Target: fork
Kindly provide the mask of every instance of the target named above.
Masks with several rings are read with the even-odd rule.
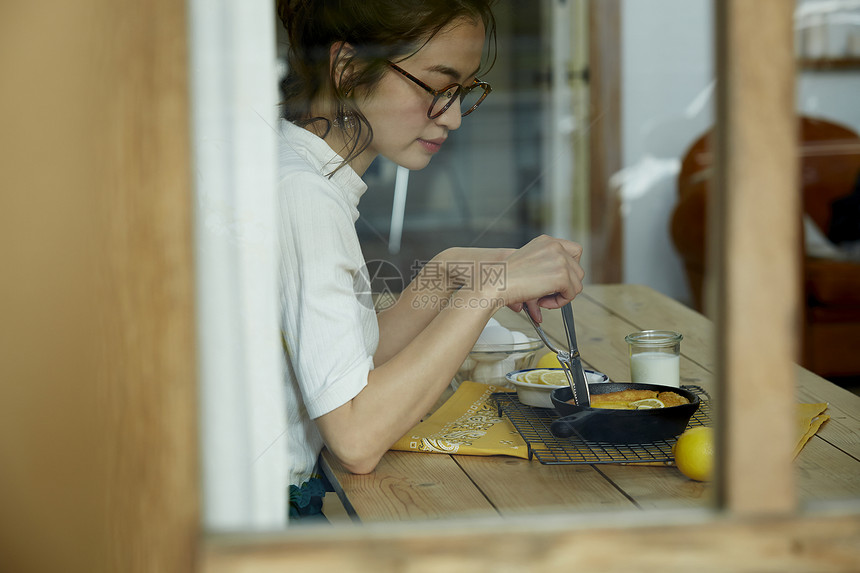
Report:
[[[528,318],[539,337],[546,347],[552,352],[557,355],[561,355],[564,351],[560,350],[553,346],[549,339],[544,332],[538,322],[534,320],[527,307],[524,304],[522,309]]]
[[[523,310],[543,343],[552,352],[556,354],[568,381],[576,405],[590,406],[590,394],[581,363],[575,340],[572,311],[569,303],[562,310],[565,332],[571,347],[567,351],[556,348],[551,342],[541,327],[530,314],[527,307],[523,305]]]

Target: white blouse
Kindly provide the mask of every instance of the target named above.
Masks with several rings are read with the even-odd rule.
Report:
[[[369,289],[368,275],[355,227],[359,200],[368,187],[348,165],[327,177],[343,161],[321,138],[281,119],[280,171],[278,193],[281,226],[280,233],[281,263],[280,269],[282,325],[286,353],[287,449],[290,484],[299,485],[309,478],[323,445],[323,440],[313,420],[348,402],[365,387],[378,342],[378,326]]]

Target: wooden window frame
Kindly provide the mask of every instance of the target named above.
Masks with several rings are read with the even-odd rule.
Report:
[[[584,568],[626,571],[634,555],[640,569],[685,570],[719,562],[723,568],[770,571],[853,570],[860,515],[856,504],[837,516],[798,514],[791,478],[790,427],[771,422],[790,419],[792,345],[787,332],[796,321],[797,292],[786,286],[777,296],[762,284],[793,285],[797,263],[778,249],[796,238],[798,205],[788,198],[794,182],[793,124],[792,0],[716,1],[718,49],[719,176],[710,244],[716,256],[709,291],[718,322],[722,410],[720,511],[707,512],[543,516],[482,523],[386,524],[348,528],[304,528],[280,534],[212,535],[201,529],[197,410],[191,156],[190,152],[186,6],[165,0],[147,3],[90,0],[43,14],[35,5],[17,8],[15,26],[40,30],[44,45],[35,45],[6,20],[1,38],[29,51],[16,62],[3,50],[8,77],[34,91],[29,100],[7,90],[0,100],[20,115],[3,136],[3,149],[16,160],[5,173],[18,205],[43,211],[39,236],[21,246],[20,238],[32,230],[26,217],[5,217],[1,242],[7,271],[19,281],[36,265],[34,288],[19,288],[4,298],[6,327],[15,330],[16,351],[3,361],[3,378],[20,382],[9,390],[18,399],[2,416],[15,435],[1,442],[7,464],[0,480],[5,518],[0,549],[6,564],[18,570],[205,572],[315,570],[439,570]],[[768,374],[756,378],[759,389],[773,397],[763,415],[744,417],[735,395],[750,369]],[[48,150],[56,169],[42,172],[18,150]],[[54,300],[39,285],[56,285],[59,277],[63,286],[51,291],[70,304],[50,306],[64,319],[55,325],[42,309]],[[781,326],[752,343],[748,320]],[[766,457],[746,436],[765,435],[775,451]],[[768,211],[767,231],[746,222],[748,213]],[[61,361],[62,373],[38,360],[46,355]],[[60,252],[41,247],[46,236]],[[63,97],[53,97],[60,79]]]

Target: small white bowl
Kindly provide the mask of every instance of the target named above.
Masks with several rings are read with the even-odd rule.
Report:
[[[559,368],[529,368],[510,372],[506,376],[508,382],[516,388],[519,401],[523,404],[536,407],[550,408],[554,408],[551,398],[552,391],[558,388],[567,386],[567,384],[561,385],[533,384],[518,380],[520,375],[532,370],[546,370],[563,371]],[[609,381],[608,377],[604,373],[585,369],[587,384],[605,383]]]

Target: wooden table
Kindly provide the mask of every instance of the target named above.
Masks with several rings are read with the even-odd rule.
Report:
[[[544,465],[536,461],[500,456],[485,457],[389,451],[372,474],[352,476],[327,452],[323,453],[323,467],[350,515],[363,522],[435,519],[470,516],[504,516],[545,511],[593,511],[637,508],[643,510],[710,506],[714,494],[712,485],[689,480],[673,467],[604,464],[596,465]],[[647,287],[635,285],[590,285],[573,303],[581,354],[587,366],[603,372],[616,381],[630,381],[625,336],[632,331],[648,329],[667,329],[682,332],[681,383],[698,385],[713,395],[715,360],[712,323],[704,316]],[[802,506],[860,498],[860,397],[799,367],[796,376],[798,402],[827,402],[830,418],[804,448],[795,461],[797,495]],[[559,343],[564,339],[560,312],[545,312],[544,329]],[[530,333],[532,329],[523,316],[504,310],[495,315],[504,325]]]

